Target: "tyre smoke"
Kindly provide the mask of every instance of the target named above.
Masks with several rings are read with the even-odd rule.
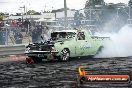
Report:
[[[99,54],[94,57],[97,58],[103,58],[118,57],[125,57],[132,56],[132,27],[131,27],[127,25],[123,27],[122,27],[120,31],[118,33],[110,34],[110,38],[111,40],[105,44],[103,49],[102,50]]]

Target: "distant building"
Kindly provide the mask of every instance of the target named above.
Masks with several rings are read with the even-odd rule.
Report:
[[[124,8],[128,5],[127,4],[123,3],[117,3],[116,5],[115,3],[115,8]]]
[[[46,19],[50,19],[55,18],[55,14],[53,13],[45,13],[41,15],[29,15],[15,16],[10,16],[7,18],[6,19],[12,20],[16,20],[20,18],[23,19],[29,19],[33,20]]]

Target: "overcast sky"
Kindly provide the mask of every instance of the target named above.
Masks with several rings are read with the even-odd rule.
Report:
[[[49,10],[62,8],[64,7],[63,5],[63,1],[65,0],[0,0],[0,12],[11,12],[9,13],[13,12],[17,12],[17,11],[21,12],[23,11],[18,8],[21,7],[24,5],[26,5],[28,10],[32,9],[37,11],[41,11],[45,9],[45,10]],[[67,7],[71,8],[72,9],[80,9],[84,8],[85,4],[87,0],[67,0]],[[107,3],[111,3],[110,2],[114,3],[118,3],[120,2],[125,3],[127,4],[129,0],[103,0]]]

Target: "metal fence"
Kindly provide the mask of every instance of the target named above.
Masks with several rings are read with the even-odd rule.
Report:
[[[25,48],[25,47],[29,42],[30,41],[24,42],[23,42],[20,44],[16,44],[16,42],[14,36],[16,34],[14,34],[16,30],[20,30],[15,27],[1,27],[0,30],[0,56],[10,55],[14,55],[15,53],[15,55],[20,54],[24,54]],[[26,37],[25,39],[27,39]]]
[[[25,31],[23,33],[22,28],[16,27],[0,27],[0,45],[11,45],[18,44],[17,42],[18,38],[20,43],[18,43],[21,44],[29,44],[27,43],[31,42],[31,37],[28,33],[27,35]],[[20,38],[21,38],[21,42],[20,42]],[[20,37],[21,35],[22,37]],[[30,42],[29,40],[30,38]]]

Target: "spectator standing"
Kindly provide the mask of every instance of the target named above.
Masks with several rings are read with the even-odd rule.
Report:
[[[29,29],[31,25],[30,21],[27,19],[26,19],[23,24],[26,31],[26,35],[27,33],[28,35]]]
[[[6,31],[2,31],[2,45],[5,45],[6,43]]]
[[[17,25],[16,20],[12,20],[10,23],[11,29],[10,28],[9,32],[12,33],[14,32]]]
[[[37,29],[34,29],[32,32],[32,43],[36,43],[38,39],[38,36]]]
[[[20,31],[22,30],[23,24],[21,18],[19,18],[17,22],[17,26]]]
[[[41,40],[41,36],[43,28],[43,26],[41,25],[37,25],[36,27],[38,34],[38,40]]]
[[[2,45],[2,33],[0,28],[0,45]]]
[[[4,22],[2,21],[0,21],[0,27],[4,27]]]
[[[5,30],[1,28],[0,31],[0,45],[5,45],[6,41],[6,31]]]
[[[17,25],[15,20],[12,20],[10,26],[12,27],[16,27]]]
[[[17,44],[22,44],[23,37],[21,33],[17,31],[14,36],[15,42]]]

